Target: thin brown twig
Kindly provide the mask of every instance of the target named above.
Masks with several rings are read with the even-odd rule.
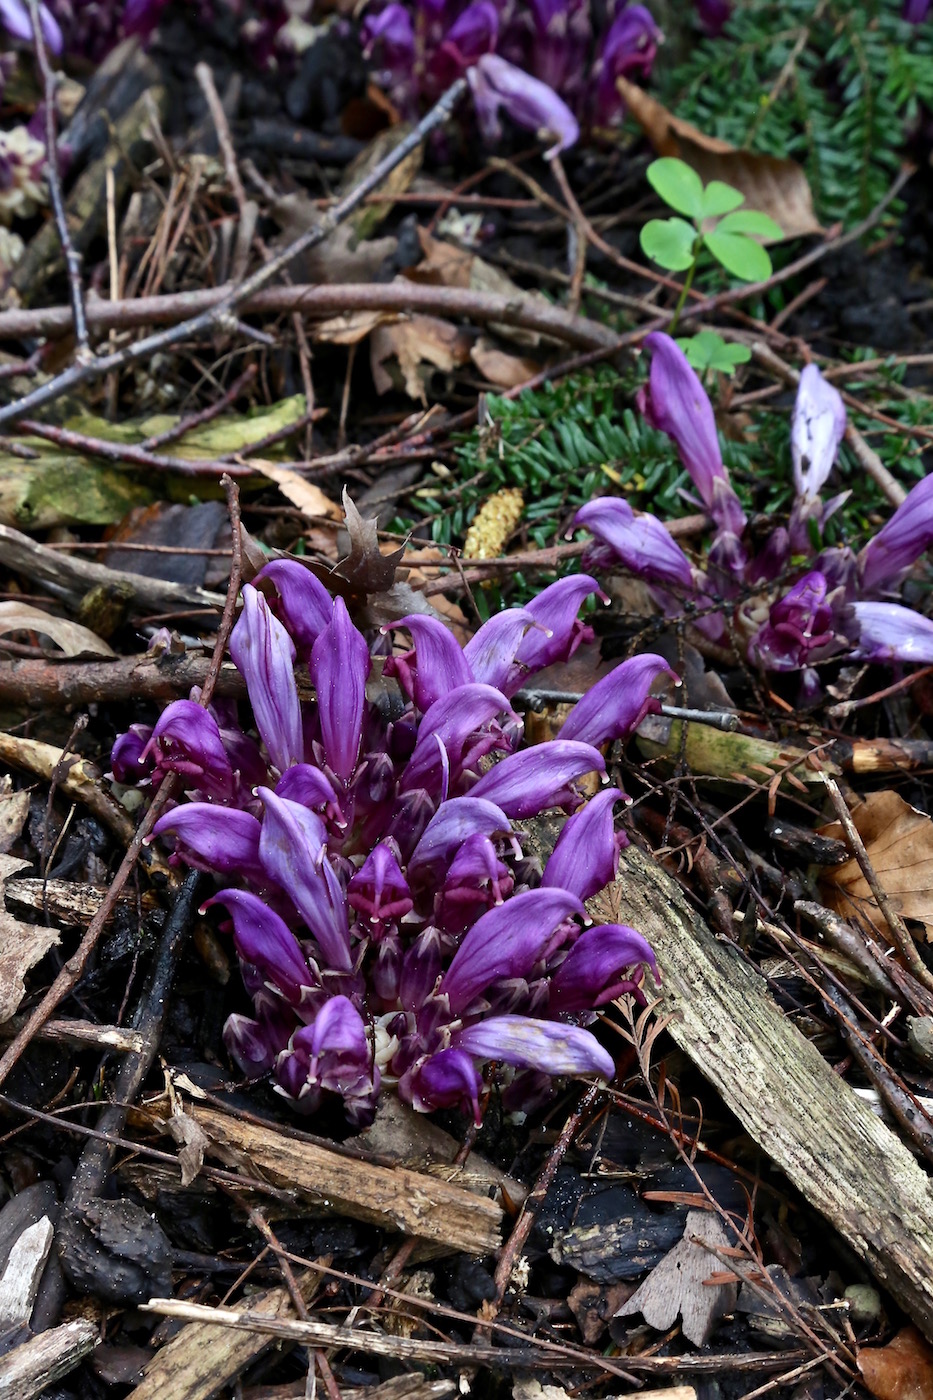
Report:
[[[215,476],[221,473],[243,477],[255,475],[254,469],[248,466],[237,466],[223,461],[179,458],[152,453],[142,447],[98,438],[30,419],[21,419],[19,425],[24,433],[87,455],[162,471],[173,471],[186,476]]]
[[[203,409],[180,418],[177,423],[165,430],[146,439],[139,445],[142,450],[150,452],[184,436],[189,432],[210,422],[230,407],[256,378],[258,371],[256,364],[250,364],[233,382],[220,398]]]

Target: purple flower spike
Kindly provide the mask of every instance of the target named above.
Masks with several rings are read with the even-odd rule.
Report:
[[[859,571],[863,591],[873,592],[888,586],[907,570],[933,543],[933,473],[915,485],[887,523],[865,546],[859,556]]]
[[[617,801],[626,800],[626,795],[618,789],[610,788],[598,793],[581,809],[567,820],[544,870],[542,886],[566,889],[584,901],[615,879],[620,849],[629,843],[624,833],[615,831],[612,810]]]
[[[380,1072],[375,1066],[365,1025],[358,1011],[346,997],[336,996],[326,1002],[311,1024],[298,1030],[276,1064],[276,1076],[285,1092],[299,1101],[309,1099],[308,1108],[317,1107],[322,1091],[337,1094],[343,1099],[349,1119],[359,1125],[371,1120],[380,1083]]]
[[[229,648],[231,656],[245,680],[257,728],[274,766],[281,772],[304,758],[304,743],[301,712],[293,669],[296,653],[294,644],[283,626],[273,614],[262,595],[250,584],[242,589],[243,611],[231,634]]]
[[[477,684],[461,686],[435,702],[424,715],[416,744],[402,779],[401,790],[407,792],[420,787],[436,790],[439,767],[449,763],[451,778],[457,778],[462,770],[499,745],[498,735],[491,732],[479,733],[496,715],[504,712],[515,720],[504,695],[490,686]]]
[[[413,907],[410,890],[395,853],[386,843],[379,843],[370,854],[362,867],[350,880],[347,895],[349,905],[372,923],[378,925],[402,919]]]
[[[164,710],[152,732],[152,736],[140,759],[144,761],[149,751],[157,754],[156,767],[158,772],[176,772],[186,778],[188,784],[206,796],[222,801],[233,801],[236,788],[235,777],[214,716],[192,700],[180,700],[172,703]]]
[[[325,755],[332,771],[346,782],[350,780],[358,762],[365,697],[365,687],[370,668],[369,650],[364,639],[350,619],[343,600],[339,598],[335,601],[332,622],[320,633],[312,649],[310,670],[317,697]]]
[[[179,853],[188,864],[198,869],[226,874],[239,874],[248,879],[262,883],[262,869],[259,862],[260,823],[253,815],[245,811],[216,804],[191,802],[178,805],[157,821],[152,832],[153,838],[175,837]]]
[[[439,992],[447,995],[452,1013],[459,1016],[493,982],[502,978],[523,977],[531,968],[543,950],[555,929],[570,915],[584,913],[582,903],[568,891],[538,889],[519,894],[483,915],[468,931],[441,981]]]
[[[0,23],[12,37],[27,42],[33,40],[33,28],[29,11],[23,0],[0,0]],[[59,55],[63,52],[63,35],[56,19],[46,4],[39,3],[40,26],[45,43],[52,53]]]
[[[795,487],[801,498],[816,498],[828,478],[846,428],[846,410],[840,394],[821,374],[817,366],[809,363],[801,373],[791,426],[791,449]]]
[[[859,629],[859,640],[853,655],[858,659],[873,661],[933,664],[933,621],[904,606],[880,602],[854,603],[853,609]]]
[[[657,518],[649,513],[636,517],[626,500],[615,497],[602,497],[590,501],[578,510],[574,520],[574,526],[585,528],[611,549],[616,560],[632,573],[648,582],[692,590],[696,581],[695,571],[684,552]]]
[[[342,886],[327,857],[324,825],[320,818],[304,806],[284,800],[268,789],[260,788],[259,793],[265,808],[259,847],[260,860],[266,873],[288,894],[318,945],[329,968],[348,972],[351,967],[350,945],[346,901]]]
[[[423,713],[434,703],[458,687],[468,684],[474,680],[463,650],[451,632],[439,619],[415,613],[389,625],[384,631],[405,627],[411,634],[415,647],[404,655],[387,657],[384,667],[384,675],[397,677],[403,690]]]
[[[314,985],[315,979],[296,938],[284,921],[257,896],[247,891],[229,889],[222,891],[206,903],[205,908],[218,904],[227,910],[234,924],[234,942],[239,956],[247,963],[257,968],[271,990],[283,996],[291,1005],[300,1006],[304,992]]]
[[[599,925],[585,931],[576,941],[550,981],[549,1012],[554,1015],[585,1012],[602,1005],[626,993],[639,993],[645,964],[650,968],[656,981],[658,977],[655,957],[646,940],[632,928],[620,925]]]
[[[453,1033],[452,1044],[484,1060],[502,1060],[509,1064],[540,1070],[550,1075],[568,1075],[594,1073],[607,1080],[613,1077],[616,1068],[612,1059],[591,1033],[578,1027],[555,1022],[537,1020],[517,1015],[504,1015],[490,1018]]]
[[[418,1064],[407,1078],[405,1088],[414,1108],[425,1113],[463,1103],[470,1103],[477,1126],[481,1123],[479,1099],[481,1087],[481,1080],[472,1058],[466,1051],[457,1049],[444,1049]]]
[[[624,110],[624,103],[616,88],[616,78],[639,72],[644,79],[649,78],[658,45],[663,35],[650,12],[642,5],[626,5],[618,14],[604,36],[597,61],[596,120],[605,125],[617,119]]]
[[[510,697],[523,685],[528,676],[556,663],[569,661],[580,645],[593,640],[593,631],[576,616],[584,600],[594,593],[604,601],[609,601],[595,579],[585,574],[567,576],[547,587],[529,604],[527,610],[538,625],[526,632],[517,649],[514,665],[504,690]]]
[[[651,687],[660,676],[665,675],[678,683],[678,678],[664,658],[647,652],[623,662],[588,691],[577,703],[560,731],[560,739],[581,741],[586,744],[599,745],[609,740],[627,740],[647,714],[660,712],[660,702],[650,694]]]
[[[502,689],[509,675],[519,646],[528,629],[535,625],[535,618],[527,608],[511,607],[496,614],[483,624],[463,649],[463,655],[470,669],[474,681]]]
[[[569,742],[559,739],[507,756],[483,775],[471,791],[474,797],[481,797],[498,805],[511,819],[526,818],[552,807],[579,805],[579,794],[570,786],[573,780],[593,771],[605,773],[605,763],[599,751],[588,742]]]
[[[276,596],[270,602],[270,607],[289,632],[303,660],[307,660],[317,636],[333,620],[334,600],[317,578],[304,566],[290,559],[272,560],[255,577],[253,586],[266,585],[261,591],[268,599],[269,585]]]
[[[548,159],[574,144],[579,136],[579,126],[571,111],[557,94],[548,86],[499,56],[489,53],[482,56],[467,74],[473,94],[478,120],[484,139],[491,144],[499,143],[502,133],[499,112],[501,106],[513,121],[547,139],[554,138],[554,143],[545,154]]]
[[[644,345],[652,354],[649,382],[638,391],[638,406],[649,423],[672,438],[682,461],[711,516],[722,531],[741,537],[747,520],[731,486],[723,464],[713,409],[700,381],[683,352],[672,338],[660,331],[645,336]]]

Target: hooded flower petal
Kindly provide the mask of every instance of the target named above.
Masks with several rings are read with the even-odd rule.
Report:
[[[854,603],[853,609],[860,636],[853,656],[859,659],[873,661],[933,664],[933,621],[904,606],[880,602]]]
[[[261,875],[259,856],[260,823],[253,815],[245,811],[212,803],[191,802],[178,805],[157,821],[152,832],[152,838],[175,838],[179,852],[188,863],[198,869],[255,878]]]
[[[268,789],[258,789],[265,808],[259,847],[260,860],[267,874],[288,894],[318,945],[329,969],[347,971],[351,968],[349,931],[344,891],[327,857],[324,825],[320,818],[304,806],[284,800]]]
[[[257,968],[267,983],[293,1005],[300,1005],[304,990],[314,984],[315,978],[294,935],[282,919],[257,896],[248,891],[223,890],[206,903],[205,908],[218,904],[227,910],[233,922],[235,946],[240,957]]]
[[[632,928],[620,925],[598,925],[583,932],[551,978],[549,1010],[553,1015],[584,1012],[604,1004],[624,993],[637,990],[643,975],[643,968],[646,964],[658,980],[655,957],[646,940]]]
[[[445,1049],[420,1062],[408,1076],[405,1086],[405,1095],[419,1112],[429,1112],[464,1102],[470,1104],[477,1125],[481,1120],[479,1103],[482,1081],[471,1056],[465,1050]]]
[[[548,808],[578,803],[579,796],[570,785],[572,781],[590,772],[605,772],[605,762],[598,750],[587,742],[566,742],[560,739],[512,754],[503,759],[482,776],[470,792],[474,798],[481,797],[498,805],[511,819],[530,817]]]
[[[235,777],[214,716],[195,702],[188,700],[180,700],[172,703],[164,710],[152,732],[151,738],[139,761],[143,762],[149,753],[156,754],[156,767],[159,772],[175,772],[186,778],[186,785],[220,801],[233,801],[236,787]]]
[[[581,741],[586,744],[599,745],[611,739],[626,740],[647,714],[660,712],[660,702],[650,694],[651,687],[662,674],[677,682],[678,678],[664,658],[648,652],[623,662],[595,685],[579,700],[560,731],[560,739]]]
[[[410,879],[421,881],[431,879],[436,883],[440,881],[457,850],[474,834],[489,836],[510,831],[509,819],[499,806],[490,801],[471,796],[450,799],[443,803],[428,824],[407,864]]]
[[[782,597],[771,606],[768,620],[760,629],[749,645],[749,657],[756,664],[768,670],[783,671],[800,669],[839,651],[845,643],[844,622],[844,600],[841,589],[830,591],[825,577],[821,571],[811,571],[802,578]]]
[[[649,582],[689,589],[694,588],[695,574],[690,561],[665,527],[651,513],[636,517],[626,501],[617,497],[600,497],[587,502],[576,514],[573,524],[587,529],[610,548],[617,559],[626,569]]]
[[[625,800],[626,796],[620,789],[610,788],[601,791],[592,798],[566,822],[545,867],[541,886],[567,889],[584,902],[615,879],[619,852],[629,842],[624,833],[614,831],[613,808],[617,801]]]
[[[846,428],[846,410],[840,394],[821,374],[817,366],[809,363],[801,373],[791,426],[791,449],[795,488],[800,497],[817,497],[828,477]]]
[[[642,5],[626,5],[618,13],[602,40],[597,61],[596,121],[604,126],[617,119],[624,110],[624,103],[616,88],[616,78],[638,72],[646,79],[650,74],[659,43],[663,36],[650,11]]]
[[[462,650],[474,681],[490,685],[501,690],[509,675],[518,648],[526,632],[536,622],[533,614],[526,608],[513,607],[496,614],[481,626]]]
[[[317,695],[324,750],[329,766],[343,781],[349,781],[357,765],[361,740],[366,681],[370,671],[370,655],[365,640],[350,619],[343,600],[339,598],[335,601],[332,621],[319,635],[312,649],[310,671]]]
[[[567,891],[538,889],[514,896],[504,904],[495,907],[478,920],[467,933],[441,981],[440,992],[447,995],[452,1013],[460,1014],[493,982],[501,978],[522,977],[529,971],[559,924],[570,915],[584,913],[582,903]]]
[[[270,603],[272,610],[287,629],[303,659],[307,660],[317,636],[333,620],[334,600],[317,578],[304,566],[290,559],[271,560],[255,577],[253,585],[266,584],[262,594],[268,597],[269,585],[276,596]]]
[[[439,768],[442,763],[448,764],[452,777],[456,778],[468,757],[481,751],[488,752],[497,744],[496,736],[490,733],[488,745],[479,749],[470,742],[498,714],[505,713],[515,719],[504,695],[490,686],[472,683],[460,687],[435,701],[424,715],[416,744],[402,778],[401,789],[406,792],[416,788],[436,788]]]
[[[576,616],[584,600],[594,594],[607,601],[596,580],[585,574],[575,574],[559,580],[542,591],[526,608],[537,625],[527,631],[519,643],[504,691],[509,697],[522,687],[529,676],[551,665],[569,660],[580,646],[593,640],[593,630]]]
[[[286,770],[276,785],[275,792],[278,797],[300,804],[312,810],[323,809],[328,819],[339,819],[339,799],[330,781],[322,771],[308,764],[297,764]]]
[[[384,675],[397,677],[402,688],[423,713],[434,703],[456,688],[471,683],[474,679],[462,648],[448,628],[439,620],[428,615],[414,614],[406,617],[384,629],[407,628],[414,642],[414,649],[401,656],[390,656],[384,663]]]
[[[346,997],[336,996],[326,1002],[311,1024],[298,1030],[276,1063],[276,1077],[284,1091],[300,1102],[307,1097],[316,1108],[321,1092],[333,1093],[343,1099],[348,1118],[359,1126],[371,1122],[380,1083],[380,1074],[375,1064],[365,1025],[358,1011]]]
[[[706,392],[684,353],[672,338],[660,331],[645,336],[644,345],[652,354],[649,382],[639,391],[637,404],[649,423],[672,438],[682,461],[709,512],[721,530],[740,536],[745,528],[746,518],[729,482],[723,463],[713,410]]]
[[[116,782],[127,786],[142,782],[148,778],[152,771],[155,760],[151,755],[144,757],[148,750],[153,731],[150,725],[133,724],[127,731],[117,737],[111,752],[111,766],[113,776]]]
[[[502,135],[499,112],[501,106],[513,121],[547,139],[554,138],[554,143],[545,155],[551,157],[573,145],[579,137],[579,126],[571,111],[557,94],[548,86],[497,55],[489,53],[481,56],[467,74],[473,94],[480,128],[485,140],[491,144],[498,143]]]
[[[27,42],[33,39],[33,28],[29,11],[23,0],[0,0],[0,23],[12,37]],[[63,34],[56,19],[46,4],[40,2],[39,9],[40,25],[45,43],[52,53],[59,55],[63,52]]]
[[[395,853],[386,842],[382,842],[371,851],[361,869],[350,879],[347,896],[350,906],[370,921],[377,924],[402,919],[412,908],[413,903],[408,885]]]
[[[899,578],[933,543],[933,474],[929,474],[913,487],[891,518],[863,549],[859,556],[859,570],[863,591],[872,592],[883,589]]]
[[[274,766],[281,772],[304,758],[304,742],[301,713],[293,669],[296,653],[294,644],[283,626],[273,614],[262,595],[250,584],[242,589],[243,611],[231,634],[229,648],[231,656],[245,680],[257,728]]]
[[[540,1070],[550,1075],[561,1075],[594,1073],[609,1081],[616,1070],[612,1058],[600,1045],[591,1033],[578,1027],[557,1022],[537,1020],[517,1015],[504,1015],[490,1018],[455,1032],[452,1038],[453,1048],[461,1048],[483,1060],[500,1060],[510,1064]]]

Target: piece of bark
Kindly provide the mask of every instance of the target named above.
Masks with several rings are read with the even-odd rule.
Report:
[[[85,1320],[75,1320],[44,1332],[21,1345],[0,1360],[0,1400],[31,1400],[76,1367],[99,1343],[98,1325]]]
[[[624,922],[642,931],[654,949],[662,976],[660,1016],[670,1016],[669,1033],[719,1093],[750,1135],[812,1205],[820,1210],[867,1264],[896,1301],[927,1335],[933,1336],[933,1183],[905,1146],[844,1083],[771,998],[764,980],[734,946],[716,938],[687,902],[675,881],[639,850],[632,846],[622,852],[619,881],[589,903],[590,914],[600,922]]]
[[[21,1326],[29,1322],[54,1235],[54,1227],[48,1216],[43,1216],[40,1220],[26,1228],[13,1245],[0,1280],[0,1326]]]
[[[439,1180],[404,1167],[388,1167],[347,1155],[301,1138],[293,1138],[271,1126],[259,1125],[198,1103],[186,1103],[186,1111],[211,1139],[204,1155],[221,1156],[226,1163],[245,1164],[250,1176],[258,1176],[332,1211],[469,1254],[482,1255],[495,1251],[501,1244],[502,1209],[496,1203],[447,1180]]]
[[[156,700],[170,701],[188,695],[192,687],[203,685],[211,665],[209,656],[190,653],[174,657],[164,652],[159,658],[147,655],[122,657],[112,662],[63,662],[31,660],[0,661],[0,700],[37,709],[51,705],[65,709],[98,701],[106,702]],[[241,698],[246,695],[245,682],[231,662],[221,667],[215,692],[217,696]]]
[[[110,891],[105,887],[70,881],[29,877],[21,879],[9,879],[5,886],[7,905],[15,907],[26,908],[40,914],[50,922],[68,927],[85,927],[105,900]],[[134,915],[151,913],[159,908],[158,900],[151,891],[136,892],[131,890],[123,893],[117,901],[117,906],[132,910]]]

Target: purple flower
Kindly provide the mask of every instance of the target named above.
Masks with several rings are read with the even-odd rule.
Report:
[[[237,792],[238,784],[214,716],[192,700],[180,700],[172,703],[163,711],[139,760],[143,763],[150,754],[155,756],[155,775],[160,779],[168,772],[175,772],[187,780],[189,787],[206,797],[219,801],[234,802]]]
[[[466,1103],[472,1108],[475,1124],[480,1125],[481,1116],[479,1099],[482,1083],[472,1056],[463,1049],[446,1048],[418,1063],[410,1073],[408,1087],[413,1107],[425,1112]]]
[[[474,835],[491,836],[497,833],[504,834],[510,831],[509,817],[491,801],[472,796],[451,799],[443,803],[427,825],[408,862],[409,877],[421,883],[440,884],[456,851]]]
[[[557,887],[570,891],[584,902],[615,879],[620,849],[629,844],[624,832],[615,832],[612,809],[617,801],[627,799],[619,789],[608,788],[595,795],[566,822],[545,867],[541,887]]]
[[[399,920],[411,911],[413,903],[409,886],[400,866],[398,848],[392,849],[388,842],[382,842],[374,848],[359,871],[353,876],[348,885],[347,898],[350,905],[372,923],[380,925]]]
[[[397,677],[403,690],[424,713],[432,704],[458,687],[468,684],[474,679],[464,651],[451,632],[438,618],[415,613],[389,625],[386,631],[403,627],[408,629],[414,642],[414,648],[403,655],[393,655],[385,660],[383,675]]]
[[[569,108],[551,88],[495,54],[490,53],[482,56],[467,74],[473,94],[478,119],[483,138],[491,144],[499,143],[502,135],[499,111],[502,107],[513,121],[547,139],[553,139],[553,144],[545,153],[549,159],[574,144],[579,136],[579,125]]]
[[[601,42],[596,65],[596,120],[604,126],[619,118],[624,113],[624,103],[616,88],[616,78],[639,72],[644,79],[649,78],[658,45],[664,37],[650,12],[642,5],[625,6],[617,15]]]
[[[931,0],[904,0],[902,16],[908,23],[919,24],[925,20],[929,11]]]
[[[659,981],[655,957],[645,939],[633,929],[620,925],[597,925],[583,932],[573,945],[564,960],[550,979],[550,997],[549,1008],[553,1014],[577,1013],[603,1005],[625,993],[639,993],[645,964],[650,968],[655,979]]]
[[[345,781],[349,780],[357,764],[361,739],[366,682],[370,668],[369,650],[364,639],[350,620],[343,599],[337,598],[332,620],[318,636],[312,649],[310,668],[312,681],[316,690],[324,750],[330,769]]]
[[[795,488],[801,498],[814,498],[819,494],[829,475],[846,428],[846,410],[840,394],[821,374],[817,366],[810,363],[802,370],[791,425],[791,450]]]
[[[861,551],[858,562],[862,589],[866,592],[876,592],[896,581],[933,543],[933,473],[916,484],[891,518]]]
[[[537,621],[528,608],[508,608],[496,614],[484,623],[463,649],[463,655],[470,669],[473,680],[503,690],[512,669],[515,656],[524,635]]]
[[[416,744],[403,776],[402,786],[405,792],[420,787],[440,790],[439,774],[447,774],[447,782],[458,782],[464,770],[468,770],[495,748],[506,747],[501,729],[488,724],[498,714],[504,713],[518,723],[504,695],[490,686],[473,683],[461,686],[434,702],[424,715]]]
[[[33,41],[33,25],[27,5],[21,0],[0,0],[0,23],[13,38],[26,42]],[[40,25],[45,43],[50,51],[57,55],[63,53],[63,35],[58,23],[46,3],[39,3]]]
[[[714,38],[720,36],[731,15],[732,7],[730,0],[696,0],[695,6],[699,22],[707,34]]]
[[[410,14],[406,6],[399,3],[389,3],[379,14],[367,14],[361,23],[360,38],[364,54],[369,59],[377,45],[381,47],[387,65],[391,68],[413,61],[415,52],[415,38]]]
[[[316,979],[294,935],[283,920],[257,896],[247,891],[228,889],[222,891],[206,903],[205,908],[220,904],[231,917],[234,929],[234,942],[239,956],[258,971],[271,990],[286,999],[291,1005],[299,1008]]]
[[[859,632],[858,641],[853,655],[858,659],[875,662],[933,664],[933,621],[902,605],[880,602],[857,602],[852,606]]]
[[[516,1015],[503,1015],[484,1020],[455,1033],[453,1043],[475,1055],[553,1074],[573,1074],[594,1073],[607,1080],[612,1078],[616,1068],[611,1057],[587,1030],[558,1022],[537,1020]]]
[[[231,656],[245,680],[258,731],[274,766],[281,772],[304,759],[304,740],[301,714],[293,668],[296,655],[294,643],[285,628],[272,613],[262,595],[250,584],[242,589],[243,610],[231,634],[229,648]]]
[[[240,874],[245,878],[261,882],[264,874],[259,859],[260,822],[253,815],[245,811],[216,804],[192,802],[178,805],[156,822],[150,839],[174,837],[177,848],[188,864],[199,869],[230,875]]]
[[[644,345],[652,354],[649,382],[638,392],[638,405],[648,422],[672,438],[682,461],[710,514],[721,531],[739,537],[745,528],[746,519],[723,465],[713,409],[698,377],[681,349],[672,338],[660,331],[645,336]]]
[[[664,526],[651,514],[636,516],[626,501],[617,497],[601,497],[590,501],[578,510],[574,519],[574,525],[588,530],[609,549],[614,559],[629,571],[651,583],[691,590],[696,586],[696,574],[689,560]],[[593,558],[587,558],[588,551],[584,555],[584,566],[590,567]]]
[[[116,739],[111,752],[111,766],[114,779],[120,784],[131,785],[142,782],[148,778],[154,766],[154,758],[144,756],[148,750],[153,731],[150,725],[134,724]]]
[[[771,606],[768,621],[759,630],[748,647],[751,661],[769,670],[782,671],[795,670],[827,657],[840,650],[845,643],[840,610],[843,600],[840,590],[830,591],[825,577],[820,571],[811,571]]]
[[[563,738],[506,756],[481,777],[471,791],[474,798],[483,798],[499,807],[512,819],[530,817],[550,807],[579,805],[579,795],[571,785],[573,781],[590,772],[605,772],[605,763],[600,753],[588,742],[567,742]]]
[[[342,1100],[349,1120],[358,1127],[372,1122],[380,1083],[380,1073],[374,1062],[366,1027],[358,1011],[346,997],[336,996],[326,1002],[311,1024],[298,1029],[276,1063],[276,1074],[283,1091],[308,1113],[318,1108],[323,1093],[337,1094]]]
[[[568,576],[547,587],[525,609],[537,625],[528,629],[517,648],[513,665],[503,688],[506,694],[513,695],[525,682],[529,676],[552,665],[568,661],[581,645],[591,642],[594,637],[592,629],[577,617],[579,609],[586,597],[596,594],[604,601],[609,601],[594,578],[583,574]]]
[[[258,573],[253,581],[254,586],[261,589],[272,611],[288,630],[302,659],[308,661],[315,639],[333,619],[334,601],[320,582],[307,568],[290,559],[272,560]]]
[[[349,971],[351,966],[350,945],[345,892],[329,860],[326,849],[326,830],[321,819],[305,807],[282,799],[268,789],[259,789],[265,810],[259,845],[259,856],[265,871],[289,897],[320,948],[327,965],[339,971]]]
[[[623,662],[589,690],[577,703],[560,731],[560,740],[574,740],[596,746],[611,740],[627,740],[647,714],[659,712],[660,702],[649,693],[658,676],[665,675],[680,683],[664,658],[648,652]]]

